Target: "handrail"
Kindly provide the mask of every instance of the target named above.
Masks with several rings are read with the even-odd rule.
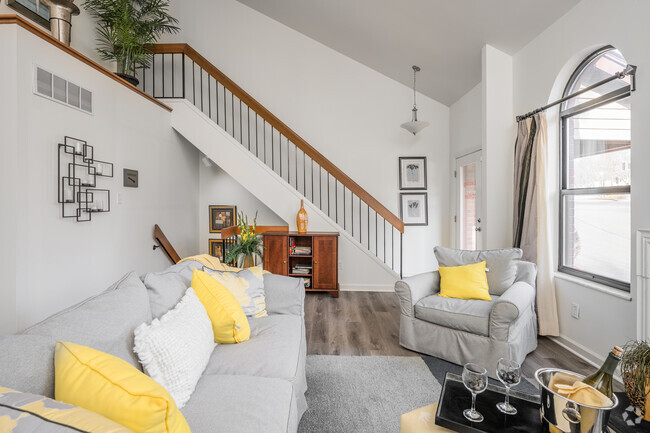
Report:
[[[221,239],[228,239],[240,234],[240,230],[239,226],[232,226],[221,229]],[[256,226],[256,234],[261,234],[270,231],[288,231],[288,226]]]
[[[143,97],[168,111],[172,111],[172,109],[163,103],[129,83],[115,74],[74,49],[55,38],[49,33],[18,15],[14,14],[8,14],[4,15],[0,15],[0,25],[5,24],[16,24],[47,42],[67,53],[84,63]]]
[[[404,234],[404,222],[395,215],[352,179],[323,155],[239,86],[188,44],[182,43],[172,43],[170,44],[155,44],[149,50],[155,54],[184,54],[214,78],[234,95],[260,116],[270,125],[329,173],[342,184],[400,232]]]
[[[170,260],[174,264],[178,263],[181,259],[180,257],[173,247],[170,242],[165,235],[160,227],[156,224],[154,227],[154,241],[158,242],[159,246],[154,246],[154,250],[160,246]]]

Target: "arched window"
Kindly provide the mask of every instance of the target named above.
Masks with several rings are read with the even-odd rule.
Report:
[[[630,287],[630,262],[631,218],[630,206],[631,116],[630,104],[631,76],[617,79],[564,102],[560,108],[561,134],[560,254],[559,259],[559,271],[628,291]],[[620,51],[608,45],[585,59],[572,75],[565,89],[564,97],[588,87],[625,69],[627,63]]]

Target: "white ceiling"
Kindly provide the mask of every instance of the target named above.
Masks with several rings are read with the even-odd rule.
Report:
[[[412,87],[412,65],[417,63],[423,70],[418,75],[418,90],[440,102],[450,105],[481,81],[481,47],[487,43],[509,54],[515,53],[581,0],[237,0],[268,16],[383,74]]]

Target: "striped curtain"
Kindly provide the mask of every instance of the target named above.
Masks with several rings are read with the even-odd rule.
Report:
[[[537,310],[539,335],[559,336],[559,329],[554,279],[554,267],[549,209],[549,200],[547,180],[548,154],[546,117],[544,113],[539,113],[518,122],[518,131],[515,146],[514,212],[513,227],[514,231],[513,238],[514,247],[523,249],[523,260],[536,263],[538,269],[537,282]]]

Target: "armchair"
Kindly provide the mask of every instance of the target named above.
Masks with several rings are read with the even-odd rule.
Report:
[[[536,268],[534,264],[517,260],[514,283],[500,295],[491,294],[492,301],[464,300],[437,296],[440,290],[440,274],[436,271],[416,275],[396,282],[395,290],[399,298],[401,307],[400,328],[400,345],[411,350],[441,358],[460,365],[470,362],[474,362],[486,366],[492,377],[499,358],[511,359],[521,364],[527,355],[537,347],[537,320],[534,308],[536,292],[535,290]]]

